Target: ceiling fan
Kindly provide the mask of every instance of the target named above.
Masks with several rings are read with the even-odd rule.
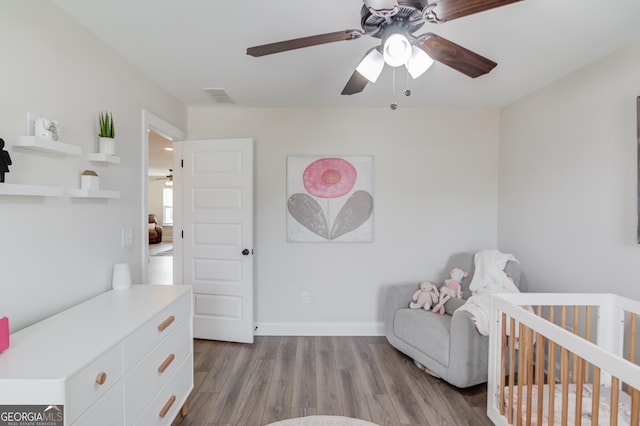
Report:
[[[173,186],[173,172],[172,174],[173,169],[169,169],[169,175],[164,176],[160,176],[149,179],[152,180],[163,180],[165,181],[165,185],[169,186]]]
[[[498,64],[495,62],[431,32],[418,35],[413,35],[426,23],[442,23],[473,14],[514,3],[523,0],[438,0],[431,2],[427,0],[364,0],[361,12],[361,29],[351,29],[250,47],[246,50],[248,55],[256,57],[328,43],[357,39],[363,36],[370,36],[381,39],[381,43],[367,52],[348,81],[341,94],[348,95],[359,93],[365,88],[368,82],[375,82],[382,71],[385,64],[395,67],[405,65],[410,75],[415,79],[426,71],[434,60],[442,63],[470,77],[475,78],[488,73]]]

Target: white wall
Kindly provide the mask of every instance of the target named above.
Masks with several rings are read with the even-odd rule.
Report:
[[[636,241],[637,211],[637,141],[636,98],[640,93],[640,42],[609,56],[504,109],[501,115],[499,195],[499,245],[502,249],[516,253],[522,262],[530,289],[537,291],[610,292],[640,299],[640,248]]]
[[[256,320],[259,325],[258,333],[291,334],[380,332],[381,308],[384,287],[391,284],[439,278],[448,256],[454,252],[495,247],[497,240],[497,167],[498,111],[492,110],[402,109],[392,112],[388,108],[370,109],[281,109],[189,108],[188,136],[192,139],[210,138],[253,137],[255,142],[255,258]],[[363,244],[344,243],[322,244],[286,243],[286,156],[295,155],[373,155],[375,164],[374,214],[375,242]],[[311,303],[301,303],[301,291],[310,291]]]
[[[80,173],[86,169],[94,169],[100,177],[101,187],[121,191],[121,199],[103,200],[37,197],[0,196],[0,315],[9,315],[12,332],[110,288],[111,272],[113,263],[131,263],[133,279],[138,281],[141,275],[140,254],[146,241],[138,241],[142,219],[147,214],[141,210],[142,164],[142,108],[146,109],[177,126],[186,127],[186,107],[159,88],[49,2],[34,2],[8,0],[0,3],[0,49],[2,56],[0,87],[0,133],[14,162],[5,180],[10,183],[43,184],[69,188],[78,187]],[[15,139],[25,133],[25,113],[33,112],[61,121],[61,141],[81,147],[84,154],[97,150],[96,121],[99,110],[112,110],[116,121],[117,153],[121,158],[121,165],[96,165],[83,158],[24,152],[13,147]],[[124,226],[134,228],[134,246],[121,247],[121,231]]]

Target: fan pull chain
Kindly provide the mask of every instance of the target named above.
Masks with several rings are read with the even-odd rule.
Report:
[[[396,84],[395,79],[395,68],[396,67],[392,68],[392,98],[393,100],[391,104],[390,105],[390,109],[395,111],[396,110],[398,106],[396,102],[395,101],[395,88]]]
[[[405,96],[407,97],[411,96],[411,91],[409,87],[409,81],[410,83],[409,75],[410,75],[407,69],[406,76],[406,88],[404,92]]]

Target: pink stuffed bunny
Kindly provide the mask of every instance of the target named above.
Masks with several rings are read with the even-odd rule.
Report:
[[[451,279],[446,279],[444,285],[440,289],[440,294],[438,303],[432,308],[433,312],[438,312],[441,316],[446,312],[444,307],[445,303],[453,297],[462,298],[461,283],[462,279],[468,276],[468,272],[463,271],[459,268],[453,268],[450,272]]]
[[[431,283],[427,281],[420,283],[420,288],[413,293],[412,300],[409,305],[409,308],[414,309],[423,309],[429,311],[433,305],[438,302],[439,298],[439,293],[437,287]]]

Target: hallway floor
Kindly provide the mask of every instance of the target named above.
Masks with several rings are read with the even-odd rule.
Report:
[[[169,285],[173,284],[173,255],[156,255],[173,248],[172,242],[163,242],[156,244],[150,244],[149,247],[148,270],[148,284]]]

